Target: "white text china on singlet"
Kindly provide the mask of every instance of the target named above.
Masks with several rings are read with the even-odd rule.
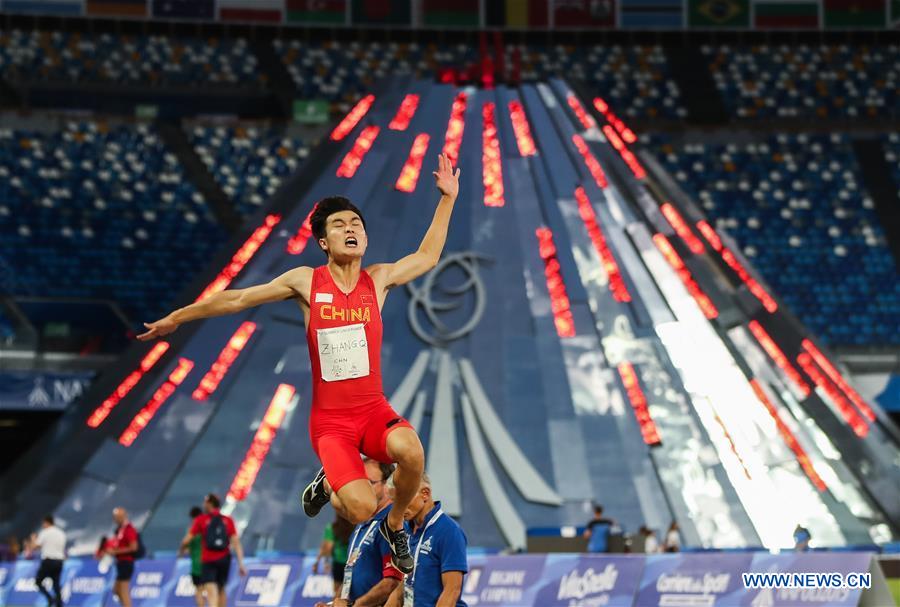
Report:
[[[323,380],[330,382],[368,376],[370,371],[368,346],[364,323],[316,330],[318,339],[320,367]]]

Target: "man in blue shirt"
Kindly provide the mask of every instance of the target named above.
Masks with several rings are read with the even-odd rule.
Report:
[[[432,495],[430,480],[425,474],[419,491],[403,515],[411,527],[410,550],[415,562],[414,572],[408,575],[402,588],[395,591],[388,605],[394,607],[467,607],[460,597],[464,575],[468,570],[466,554],[467,537],[458,524],[441,510],[440,502],[435,502]]]
[[[344,579],[340,597],[334,600],[333,607],[382,607],[395,589],[401,585],[403,575],[391,562],[392,555],[389,544],[378,531],[378,526],[391,510],[392,500],[387,488],[387,482],[393,471],[392,466],[368,458],[364,460],[366,474],[375,492],[377,503],[375,515],[368,521],[357,526],[352,536],[348,548],[348,559],[344,574]],[[320,602],[317,607],[324,605]]]

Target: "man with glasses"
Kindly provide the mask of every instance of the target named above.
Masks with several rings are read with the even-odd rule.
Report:
[[[357,526],[351,538],[348,561],[345,569],[343,586],[339,597],[333,603],[333,607],[379,607],[385,604],[390,595],[401,583],[403,575],[392,563],[390,546],[377,529],[391,510],[393,497],[388,489],[388,482],[394,467],[366,457],[364,461],[365,472],[377,498],[376,512],[371,519]],[[324,606],[320,602],[317,607]]]

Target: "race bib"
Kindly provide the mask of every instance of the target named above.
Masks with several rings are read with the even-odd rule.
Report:
[[[414,592],[412,587],[408,584],[404,584],[403,603],[403,607],[414,607]]]
[[[330,382],[368,376],[370,371],[367,340],[363,324],[351,325],[317,330],[320,366],[323,380]]]

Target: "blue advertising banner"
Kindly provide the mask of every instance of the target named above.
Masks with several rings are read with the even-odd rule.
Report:
[[[812,573],[821,574],[840,573],[845,579],[848,574],[869,572],[872,557],[872,553],[815,553],[808,552],[772,555],[764,553],[754,554],[750,570],[754,573],[766,574],[777,573]],[[742,585],[731,604],[747,607],[791,607],[797,605],[813,605],[821,607],[854,607],[858,604],[862,590],[847,588],[810,588],[744,589]]]
[[[300,580],[297,591],[294,595],[291,607],[313,607],[318,601],[327,602],[334,597],[334,585],[330,574],[312,574],[312,568],[315,561],[315,557],[304,557],[300,573]]]
[[[166,598],[175,586],[174,572],[175,568],[175,558],[168,559],[138,560],[135,564],[135,572],[132,578],[129,592],[133,607],[167,607]],[[106,607],[118,607],[119,601],[111,592],[106,599]]]
[[[303,559],[298,558],[281,558],[246,564],[247,575],[240,580],[232,602],[237,607],[290,607],[292,597],[300,590],[303,567]]]
[[[678,553],[647,556],[638,594],[635,604],[645,607],[667,607],[692,605],[707,607],[735,607],[733,596],[744,589],[741,574],[749,571],[753,557],[751,553]]]
[[[7,587],[8,583],[11,582],[12,576],[13,564],[0,562],[0,605],[4,605]]]
[[[23,560],[15,563],[4,605],[11,607],[29,607],[46,605],[46,599],[39,591],[35,578],[39,564],[38,560]],[[66,596],[65,587],[72,578],[81,565],[80,561],[70,560],[65,562],[61,578],[61,585],[63,589],[63,595],[64,603]],[[45,587],[49,590],[51,585],[49,580],[45,580]]]
[[[68,607],[101,607],[112,586],[114,571],[107,563],[91,559],[87,559],[80,561],[74,561],[78,566],[72,578],[64,584],[64,604]]]
[[[191,564],[189,559],[179,559],[176,563],[173,574],[173,583],[167,597],[166,603],[167,607],[195,607],[196,603],[195,598],[195,588],[191,576]]]
[[[0,410],[17,410],[40,411],[63,410],[86,390],[93,377],[93,373],[67,373],[21,372],[5,371],[0,374]]]

